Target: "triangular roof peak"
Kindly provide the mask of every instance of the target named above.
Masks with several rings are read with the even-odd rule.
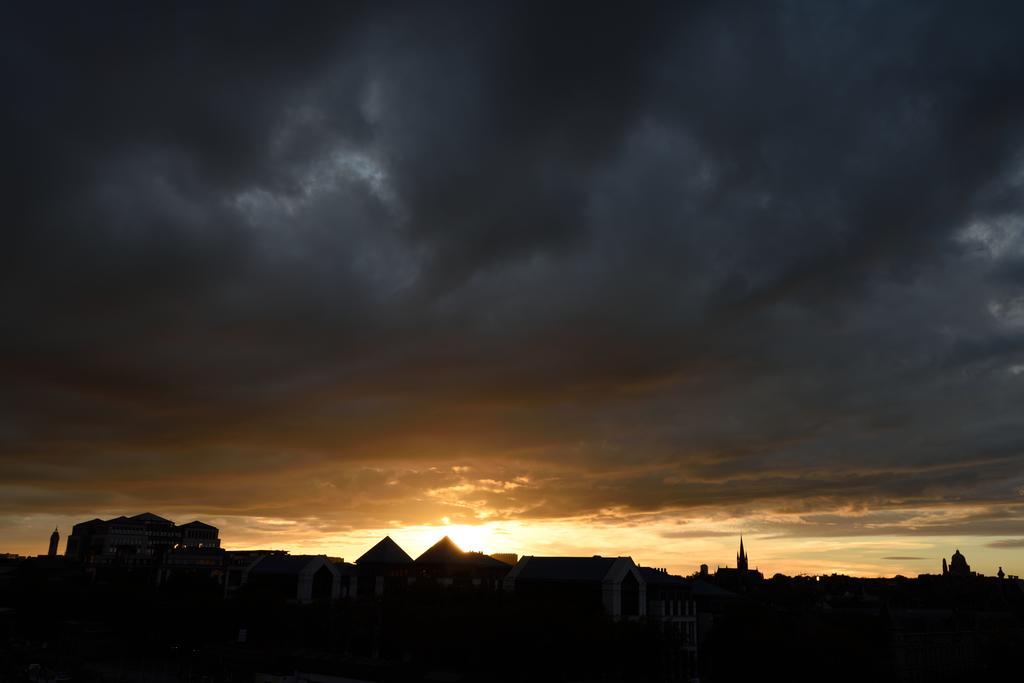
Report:
[[[441,563],[456,562],[463,561],[468,554],[463,551],[451,540],[449,536],[445,535],[436,543],[418,557],[415,562]]]
[[[149,512],[145,512],[129,518],[133,521],[161,523],[168,524],[174,524],[171,520],[166,519]]]
[[[199,520],[195,520],[179,526],[182,528],[196,528],[211,529],[216,530],[217,528],[211,525],[205,523]]]
[[[386,536],[356,560],[356,564],[404,564],[411,563],[413,560],[390,536]]]

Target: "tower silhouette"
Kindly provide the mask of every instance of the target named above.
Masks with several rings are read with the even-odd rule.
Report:
[[[49,546],[47,556],[53,557],[57,555],[59,543],[59,537],[60,539],[58,528],[57,530],[56,526],[50,537]]]
[[[745,552],[743,542],[742,533],[741,535],[739,551],[737,555],[737,569],[742,572],[748,571],[748,557]]]

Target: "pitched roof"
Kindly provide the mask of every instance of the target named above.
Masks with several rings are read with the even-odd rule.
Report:
[[[464,562],[466,553],[462,550],[446,535],[418,557],[415,560],[416,563],[433,563],[438,564],[459,563]]]
[[[471,565],[479,567],[505,569],[509,568],[508,564],[485,555],[481,552],[467,552],[460,549],[448,536],[445,536],[417,558],[415,562],[421,564],[452,564]]]
[[[211,525],[202,522],[198,520],[196,520],[179,526],[179,528],[198,528],[205,529],[218,530],[217,528]]]
[[[145,522],[168,524],[173,524],[173,522],[149,512],[145,512],[134,516],[130,518],[132,521]]]
[[[394,541],[388,536],[386,536],[356,560],[356,564],[404,564],[413,562],[411,557]]]
[[[618,558],[595,556],[593,557],[530,557],[520,560],[521,566],[517,575],[517,580],[601,582],[606,577]]]
[[[316,555],[269,555],[259,559],[249,569],[249,573],[266,574],[299,574],[309,566],[313,561],[322,560],[327,566],[334,566],[326,560],[326,556]]]

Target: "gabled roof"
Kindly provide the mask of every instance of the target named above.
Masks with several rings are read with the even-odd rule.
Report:
[[[418,557],[415,562],[419,564],[453,564],[470,565],[489,568],[508,569],[508,564],[485,555],[481,552],[467,552],[460,549],[448,536],[444,537]]]
[[[193,521],[179,526],[179,528],[194,528],[214,530],[218,530],[217,528],[208,524],[202,522],[198,520]]]
[[[388,536],[386,536],[360,557],[356,560],[356,564],[405,564],[413,562],[412,558],[394,541]]]
[[[618,558],[597,556],[589,557],[528,557],[521,558],[517,567],[516,580],[537,581],[572,582],[602,582],[609,573]]]
[[[525,556],[508,572],[504,579],[504,590],[514,590],[518,585],[541,584],[578,584],[603,588],[619,585],[630,576],[642,587],[646,582],[631,557],[626,556],[614,557],[604,557],[596,555],[591,557],[547,557]]]
[[[460,563],[465,561],[466,553],[462,550],[446,535],[418,557],[415,560],[416,563],[428,563],[439,564]]]
[[[316,565],[324,565],[330,567],[333,573],[337,573],[337,569],[322,555],[273,555],[262,557],[250,566],[248,572],[258,574],[273,574],[298,575],[311,566]]]
[[[472,552],[467,552],[455,544],[453,540],[446,536],[423,552],[424,553],[415,559],[418,564],[470,564],[481,567],[509,568],[508,563],[480,553]]]
[[[173,525],[173,522],[149,512],[145,512],[131,517],[130,520],[140,522],[145,522],[166,524]]]

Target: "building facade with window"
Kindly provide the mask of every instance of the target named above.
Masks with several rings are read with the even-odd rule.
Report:
[[[148,565],[159,559],[172,550],[183,548],[220,548],[219,529],[210,525],[197,521],[179,526],[172,521],[147,512],[131,517],[122,516],[107,520],[95,519],[74,525],[65,550],[66,557],[90,564],[109,564],[114,563]]]

